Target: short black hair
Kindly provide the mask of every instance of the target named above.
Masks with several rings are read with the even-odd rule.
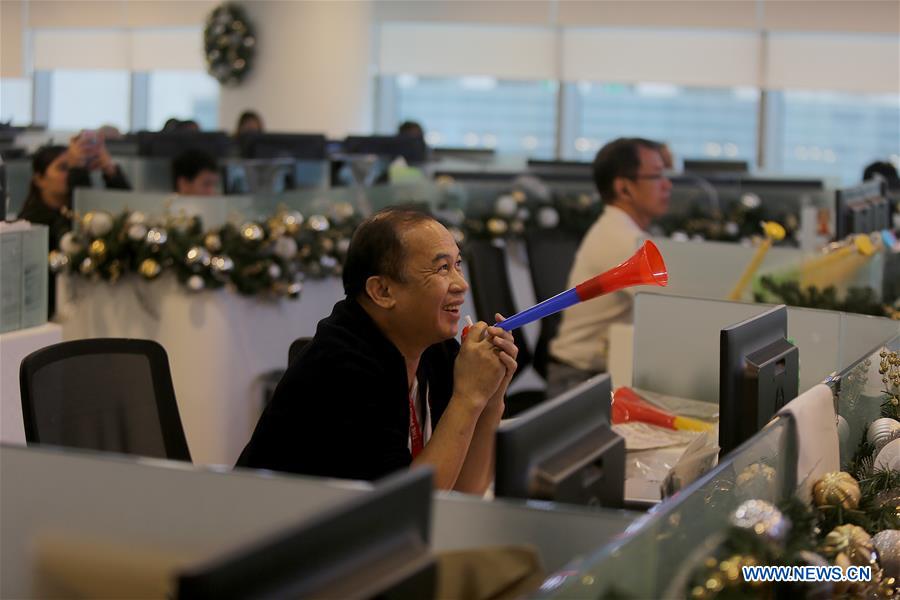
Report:
[[[237,128],[240,129],[246,122],[252,120],[256,120],[262,127],[262,119],[258,113],[252,110],[246,110],[240,114],[238,119]]]
[[[194,180],[202,171],[218,172],[218,165],[215,158],[211,154],[199,149],[190,149],[183,152],[173,159],[172,166],[172,178],[173,188],[177,189],[177,182],[180,177],[183,177],[190,181]]]
[[[357,298],[365,291],[366,281],[373,276],[386,276],[401,282],[406,281],[403,269],[406,253],[402,237],[403,233],[411,227],[420,223],[435,220],[427,212],[409,207],[389,207],[375,213],[360,224],[353,234],[347,255],[342,275],[345,294],[349,298]]]
[[[398,125],[397,136],[423,138],[424,136],[424,131],[422,127],[417,121],[408,120]]]
[[[602,200],[606,203],[610,203],[617,199],[614,184],[615,179],[619,177],[633,177],[637,174],[640,167],[640,157],[639,148],[643,147],[652,150],[659,152],[661,147],[659,143],[648,139],[640,138],[618,138],[602,147],[598,152],[594,160],[592,169],[594,182]]]
[[[870,163],[865,169],[863,175],[863,182],[872,179],[877,175],[887,182],[889,188],[895,188],[900,187],[900,177],[895,166],[889,162],[883,161]]]

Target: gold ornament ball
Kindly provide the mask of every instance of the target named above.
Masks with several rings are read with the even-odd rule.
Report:
[[[79,271],[84,275],[92,274],[95,270],[96,266],[92,258],[88,257],[84,258],[79,267]]]
[[[102,262],[105,257],[106,257],[107,251],[106,243],[100,239],[96,239],[90,244],[89,249],[89,255],[93,258],[98,262]]]
[[[263,229],[256,223],[245,223],[241,228],[241,235],[244,240],[250,242],[258,242],[263,239],[264,235]]]
[[[69,258],[65,253],[55,250],[49,252],[48,261],[50,269],[54,274],[64,269],[69,263]]]
[[[858,507],[861,497],[861,493],[858,483],[848,472],[832,472],[827,474],[814,485],[813,492],[814,501],[817,507],[841,505],[844,509],[854,509]]]
[[[866,531],[859,526],[847,524],[836,527],[826,536],[823,546],[823,551],[830,556],[845,555],[851,564],[864,566],[870,564],[874,551],[874,545],[872,539]]]
[[[281,223],[289,234],[293,235],[300,231],[300,226],[303,225],[303,216],[300,211],[292,210],[284,212],[281,216]]]
[[[215,233],[208,233],[204,238],[204,246],[211,252],[218,252],[222,248],[221,240],[220,236]]]
[[[314,231],[321,232],[327,231],[330,227],[330,223],[326,217],[322,215],[314,215],[309,218],[308,223],[309,228]]]
[[[139,267],[139,272],[145,279],[151,280],[157,277],[161,271],[161,266],[155,259],[149,258],[142,261]]]
[[[496,218],[492,218],[487,221],[486,227],[489,233],[494,236],[501,236],[505,234],[508,229],[508,225],[506,221],[502,219]]]

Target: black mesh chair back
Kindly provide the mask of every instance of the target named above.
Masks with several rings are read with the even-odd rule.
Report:
[[[526,233],[525,238],[529,266],[535,297],[538,302],[545,300],[567,289],[568,279],[580,241],[576,235],[557,230],[541,230]],[[555,337],[561,322],[562,314],[557,313],[541,320],[540,333],[534,354],[534,369],[541,375],[546,378],[549,355],[549,343]]]
[[[288,358],[288,366],[290,367],[294,362],[301,352],[312,339],[311,337],[300,337],[293,341],[289,347]]]
[[[160,344],[147,340],[109,338],[69,341],[43,348],[25,357],[19,369],[24,426],[28,444],[45,444],[187,461],[191,459],[177,406],[166,352]]]
[[[494,323],[494,314],[498,312],[508,317],[518,312],[512,294],[512,290],[506,267],[505,250],[486,240],[471,240],[466,242],[465,249],[470,284],[477,318],[490,324]],[[532,361],[532,354],[521,328],[513,331],[514,341],[519,350],[517,360],[518,368],[514,377],[520,375]]]

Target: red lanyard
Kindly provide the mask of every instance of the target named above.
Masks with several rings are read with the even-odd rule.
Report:
[[[414,394],[410,394],[409,398],[410,420],[409,427],[411,452],[414,460],[421,452],[424,446],[422,429],[419,424],[414,399]],[[413,392],[418,393],[418,385]]]

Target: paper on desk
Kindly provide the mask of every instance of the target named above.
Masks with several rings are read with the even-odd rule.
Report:
[[[624,438],[627,451],[645,450],[675,446],[684,446],[690,443],[701,432],[671,430],[640,422],[631,422],[612,425],[613,431]]]

